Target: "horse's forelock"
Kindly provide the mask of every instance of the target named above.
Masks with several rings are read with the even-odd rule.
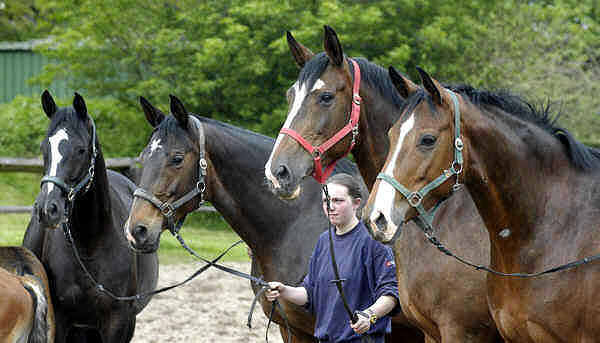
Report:
[[[65,128],[69,132],[76,135],[82,132],[88,132],[87,122],[83,121],[77,114],[75,110],[71,107],[67,107],[58,109],[53,116],[47,130],[47,136],[49,136],[53,133],[62,128]]]

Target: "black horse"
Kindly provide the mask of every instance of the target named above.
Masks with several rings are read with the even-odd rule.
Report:
[[[137,255],[130,250],[123,232],[123,226],[133,199],[134,184],[124,176],[106,169],[99,142],[96,137],[94,123],[88,115],[84,100],[79,94],[75,94],[72,108],[58,108],[49,92],[45,91],[42,96],[42,104],[44,111],[51,120],[46,136],[41,145],[44,161],[44,178],[23,243],[37,255],[47,270],[56,316],[56,342],[76,341],[113,343],[130,341],[134,333],[136,315],[146,306],[150,299],[144,298],[137,301],[117,301],[98,289],[74,257],[73,249],[77,249],[85,266],[97,281],[116,295],[123,296],[153,290],[157,284],[158,272],[158,259],[156,254]],[[67,240],[66,226],[70,229],[74,245]]]
[[[309,259],[320,234],[327,228],[327,220],[323,212],[320,185],[312,179],[304,180],[302,195],[293,201],[283,201],[274,196],[264,180],[264,165],[274,144],[274,139],[214,120],[190,114],[176,97],[171,97],[171,111],[174,116],[166,116],[143,98],[139,99],[149,122],[154,128],[148,144],[141,155],[143,169],[139,185],[147,193],[164,202],[175,202],[196,187],[201,172],[199,165],[201,153],[206,160],[206,170],[204,199],[209,200],[253,251],[252,274],[268,280],[280,280],[290,284],[299,284],[308,270]],[[160,236],[169,222],[153,204],[142,198],[136,198],[132,206],[126,230],[133,248],[151,253],[158,248]],[[292,330],[293,342],[313,342],[314,319],[305,309],[283,301],[283,306]],[[175,211],[175,218],[170,222],[176,222],[198,206],[200,196],[196,197]],[[335,171],[359,175],[356,166],[348,160],[341,160]],[[272,304],[261,298],[263,310],[267,315],[270,311]],[[281,317],[277,315],[275,319],[281,326],[282,336],[286,337],[287,333]],[[399,336],[406,333],[399,324],[395,333]],[[258,288],[253,285],[254,293],[259,292]],[[402,318],[398,318],[397,323],[402,323]]]

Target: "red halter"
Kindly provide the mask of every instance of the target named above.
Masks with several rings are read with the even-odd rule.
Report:
[[[353,60],[349,60],[353,63],[354,71],[354,78],[351,113],[349,122],[333,136],[319,146],[315,147],[294,130],[289,128],[282,128],[280,131],[281,134],[287,134],[298,142],[306,150],[313,156],[315,166],[314,167],[313,177],[321,184],[324,184],[336,165],[337,161],[345,156],[351,151],[355,144],[356,138],[358,134],[358,124],[360,113],[361,98],[359,94],[361,76],[359,65]],[[335,160],[323,170],[321,163],[321,157],[325,152],[342,139],[352,131],[352,141],[346,153],[341,157]]]

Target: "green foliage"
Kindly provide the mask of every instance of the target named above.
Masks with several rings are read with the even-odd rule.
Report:
[[[0,41],[21,41],[36,38],[43,38],[48,34],[49,29],[45,22],[45,17],[47,13],[45,5],[45,1],[39,0],[5,0],[0,2]]]
[[[138,109],[137,100],[140,94],[167,111],[168,94],[178,95],[190,111],[271,135],[278,131],[286,115],[285,91],[297,77],[298,71],[290,55],[285,39],[285,30],[291,31],[300,42],[315,52],[322,50],[323,25],[328,24],[337,31],[348,56],[363,56],[385,67],[393,65],[418,81],[414,66],[421,66],[437,79],[449,82],[464,82],[488,89],[506,88],[525,95],[534,102],[547,99],[563,108],[561,123],[587,143],[600,143],[593,129],[598,117],[598,101],[595,95],[599,76],[598,38],[600,9],[595,0],[552,0],[517,2],[509,0],[490,1],[470,0],[446,1],[432,0],[320,1],[230,0],[169,0],[145,2],[137,0],[49,0],[37,5],[41,14],[36,27],[43,31],[52,26],[54,41],[39,50],[58,63],[49,66],[33,81],[46,86],[54,79],[63,79],[87,97],[109,97],[120,104],[117,108]],[[144,136],[145,127],[123,126],[139,136]]]

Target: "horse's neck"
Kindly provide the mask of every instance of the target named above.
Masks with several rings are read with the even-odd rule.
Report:
[[[88,191],[76,199],[72,210],[70,228],[74,237],[78,244],[84,247],[96,241],[98,237],[104,235],[112,219],[110,204],[110,200],[108,179],[104,160],[99,150],[96,160],[94,172],[94,179]]]
[[[220,130],[205,124],[205,129],[207,137],[206,148],[217,175],[207,175],[210,181],[210,201],[218,210],[247,244],[258,247],[262,244],[274,240],[274,233],[269,230],[282,222],[282,217],[278,215],[277,210],[268,208],[273,202],[273,196],[266,186],[264,179],[264,166],[270,151],[266,148],[254,143],[240,135],[231,134],[224,130]]]
[[[377,175],[385,162],[389,148],[389,141],[387,133],[397,118],[399,111],[391,101],[383,96],[377,91],[365,85],[361,85],[363,91],[361,91],[362,102],[359,127],[359,136],[356,144],[352,152],[362,176],[368,188],[372,189],[376,179]]]
[[[485,114],[474,107],[464,114],[463,124],[465,143],[464,181],[488,229],[492,243],[497,242],[501,245],[510,241],[511,246],[524,245],[536,238],[535,225],[543,218],[549,216],[550,207],[555,201],[557,186],[573,169],[558,140],[548,134],[542,129],[531,123],[522,121],[506,113]],[[518,130],[513,129],[515,125],[519,126]],[[510,240],[504,239],[510,235]]]

